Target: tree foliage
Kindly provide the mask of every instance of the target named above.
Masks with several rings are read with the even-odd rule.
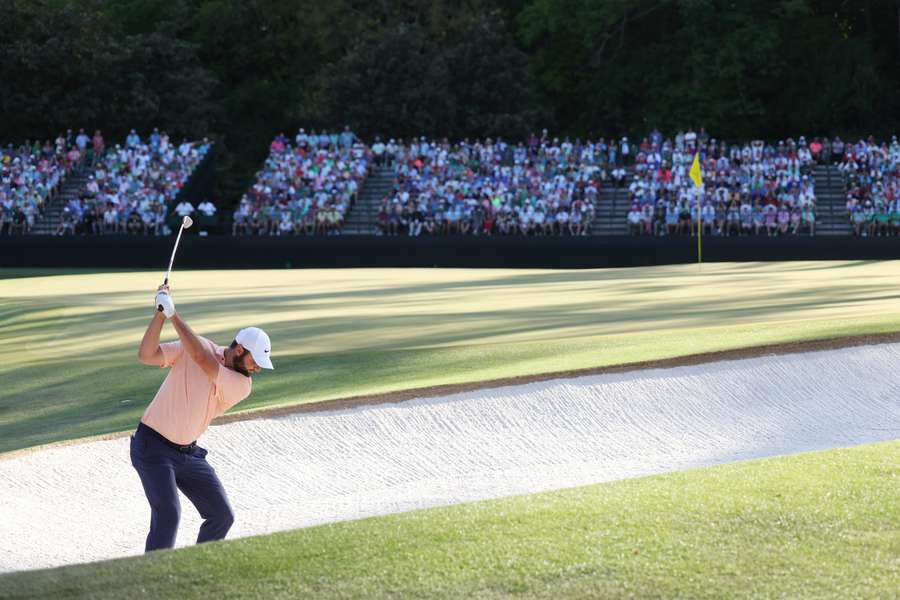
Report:
[[[8,0],[0,5],[0,22],[4,23],[4,33],[0,40],[0,80],[5,85],[0,97],[0,111],[4,116],[2,138],[10,141],[38,137],[49,137],[67,128],[100,127],[115,135],[122,135],[132,127],[145,129],[162,124],[174,135],[202,137],[213,127],[218,108],[210,101],[216,83],[199,61],[193,45],[163,30],[131,35],[124,33],[106,11],[104,3],[91,0],[57,5],[41,0]]]
[[[335,66],[327,75],[327,105],[332,123],[351,122],[359,131],[369,134],[380,133],[400,137],[422,134],[455,138],[470,136],[524,136],[537,124],[535,91],[531,83],[526,55],[514,46],[510,37],[495,18],[486,16],[467,23],[457,31],[449,32],[445,39],[438,40],[420,23],[399,24],[387,31],[365,36]]]
[[[133,128],[165,127],[173,136],[214,136],[219,144],[220,193],[233,200],[252,178],[273,135],[302,126],[334,128],[347,124],[363,135],[496,136],[520,138],[539,126],[582,137],[704,126],[719,137],[886,133],[900,125],[900,0],[476,0],[419,2],[414,0],[5,0],[0,3],[0,115],[0,143],[51,136],[68,127],[102,128],[113,139]]]
[[[657,125],[667,130],[701,124],[723,136],[738,137],[837,132],[884,131],[897,125],[900,60],[897,35],[899,4],[893,0],[756,0],[749,2],[714,0],[533,0],[517,15],[518,30],[542,90],[565,128],[611,132],[646,131]]]

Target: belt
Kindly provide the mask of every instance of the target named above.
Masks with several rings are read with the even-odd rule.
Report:
[[[171,441],[155,430],[141,422],[140,421],[136,432],[143,432],[157,439],[177,451],[184,453],[190,452],[197,446],[196,441],[186,445],[181,445]]]

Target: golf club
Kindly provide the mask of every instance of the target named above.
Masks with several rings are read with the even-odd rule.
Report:
[[[164,281],[163,286],[167,284],[173,263],[175,254],[177,250],[181,235],[184,229],[192,227],[193,220],[188,216],[184,216],[177,235]],[[158,305],[157,310],[161,312],[163,309],[162,305]]]

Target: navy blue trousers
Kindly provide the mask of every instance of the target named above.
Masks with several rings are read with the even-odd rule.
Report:
[[[131,461],[139,476],[151,508],[150,530],[146,540],[145,551],[174,547],[181,511],[177,490],[181,490],[196,508],[204,520],[200,528],[197,543],[224,539],[233,522],[234,516],[223,487],[213,468],[206,460],[207,450],[197,446],[186,452],[179,451],[158,438],[145,426],[141,426],[132,437],[130,449]]]

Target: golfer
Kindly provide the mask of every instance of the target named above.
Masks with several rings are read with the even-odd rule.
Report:
[[[197,543],[224,539],[234,520],[234,515],[223,487],[214,470],[206,461],[207,450],[197,445],[196,441],[214,418],[247,397],[251,391],[251,375],[263,368],[272,369],[270,339],[263,330],[253,327],[240,330],[229,347],[223,347],[195,334],[177,313],[167,284],[159,289],[153,305],[164,309],[156,312],[141,342],[138,357],[143,364],[171,368],[156,395],[144,413],[131,440],[130,453],[132,463],[138,474],[151,509],[150,530],[146,540],[145,551],[174,547],[181,509],[177,490],[181,490],[197,509],[204,521],[200,528]],[[160,333],[166,319],[170,319],[179,337],[179,341],[160,344]]]

